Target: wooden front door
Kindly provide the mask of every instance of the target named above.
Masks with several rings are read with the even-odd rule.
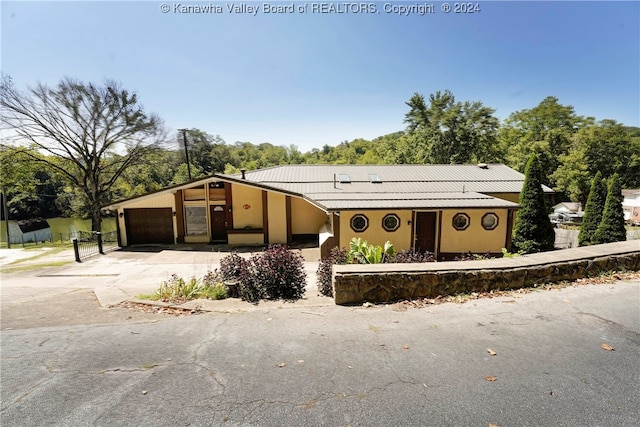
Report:
[[[427,251],[435,254],[436,232],[436,220],[437,216],[436,212],[417,212],[416,215],[415,242],[415,250],[421,252]]]
[[[225,206],[216,205],[214,206],[210,206],[211,232],[211,240],[214,242],[227,242],[227,232],[226,211]]]

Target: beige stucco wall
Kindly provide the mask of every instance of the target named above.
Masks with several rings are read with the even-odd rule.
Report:
[[[263,228],[262,190],[240,185],[232,185],[232,201],[233,224],[235,229],[241,229],[248,227],[259,229]],[[248,209],[243,208],[247,205]]]
[[[457,253],[464,253],[468,252],[479,253],[493,252],[494,253],[500,253],[505,244],[506,236],[508,211],[505,209],[493,209],[489,210],[481,209],[458,209],[454,210],[446,210],[442,211],[440,252]],[[470,224],[467,229],[460,231],[455,229],[452,224],[453,216],[458,213],[466,213],[470,218]],[[484,215],[490,212],[495,213],[498,217],[498,224],[496,228],[492,230],[486,230],[482,227],[481,220]]]
[[[278,243],[287,244],[287,227],[286,204],[286,195],[270,192],[267,194],[268,218],[269,243]]]
[[[378,245],[383,246],[386,241],[390,241],[394,246],[396,250],[409,250],[411,247],[411,226],[409,223],[412,217],[412,211],[409,210],[401,211],[371,210],[369,211],[342,211],[340,214],[340,237],[339,246],[342,248],[349,248],[349,243],[352,237],[359,237],[374,245]],[[400,220],[400,226],[396,231],[390,232],[386,231],[381,224],[384,216],[391,213],[396,214]],[[357,233],[350,227],[352,217],[358,214],[364,214],[368,219],[368,228],[363,232]]]
[[[241,234],[228,234],[228,243],[231,245],[260,245],[264,244],[264,237],[262,233],[245,233]]]
[[[292,197],[291,200],[291,218],[292,234],[317,234],[321,227],[324,225],[328,218],[327,213],[314,206],[303,199]]]

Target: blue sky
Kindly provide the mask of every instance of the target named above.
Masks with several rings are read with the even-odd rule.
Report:
[[[374,1],[376,13],[309,13],[315,2],[294,2],[295,7],[308,3],[307,12],[265,14],[261,5],[290,5],[291,1],[209,1],[199,2],[147,1],[1,2],[1,68],[20,87],[41,82],[54,85],[63,75],[97,83],[107,78],[120,81],[125,88],[136,91],[145,109],[162,117],[171,131],[184,127],[201,129],[230,143],[241,141],[297,146],[303,152],[357,138],[369,139],[404,129],[405,102],[416,92],[426,95],[449,88],[459,101],[480,101],[494,109],[501,120],[514,111],[537,106],[546,96],[556,96],[563,105],[573,105],[577,114],[615,120],[631,126],[640,126],[640,2],[614,2],[539,1],[535,2],[479,1],[480,13],[460,14],[441,12],[442,2],[432,2],[434,14],[404,16],[384,11],[385,5],[420,5],[426,2]],[[177,13],[176,5],[221,5],[223,13]],[[259,6],[258,15],[228,13],[227,4]],[[162,3],[169,5],[169,13],[161,12]]]

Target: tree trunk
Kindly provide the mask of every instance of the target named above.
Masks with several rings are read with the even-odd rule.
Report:
[[[101,224],[102,222],[100,205],[98,201],[93,201],[91,210],[92,212],[92,231],[95,232],[100,232],[101,230]]]

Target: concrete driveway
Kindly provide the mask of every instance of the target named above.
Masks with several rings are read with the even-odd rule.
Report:
[[[146,247],[119,250],[85,259],[82,263],[73,262],[74,257],[72,249],[50,254],[45,250],[0,249],[0,253],[3,269],[1,287],[1,298],[4,303],[18,303],[48,299],[80,289],[88,289],[94,292],[101,306],[106,308],[124,301],[135,299],[138,295],[152,293],[174,273],[185,278],[203,276],[219,267],[220,260],[229,254],[227,248],[206,246],[175,246],[170,249],[159,247]],[[305,260],[304,267],[308,278],[304,298],[295,304],[310,306],[333,304],[333,299],[321,296],[317,291],[316,274],[319,256],[319,248],[304,248],[299,250]],[[256,309],[254,305],[235,299],[217,301],[199,301],[195,303],[202,309],[210,311],[231,311]],[[253,255],[252,247],[239,250],[239,255],[247,258]],[[264,307],[284,306],[290,302],[261,302]],[[55,265],[67,261],[65,265]]]

